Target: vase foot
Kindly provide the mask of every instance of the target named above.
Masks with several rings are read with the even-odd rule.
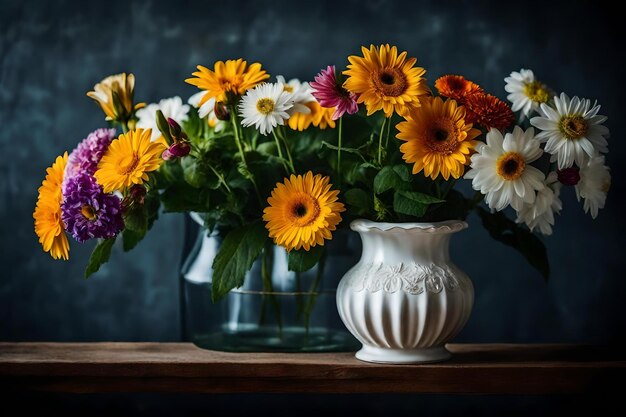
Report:
[[[451,356],[450,352],[446,350],[444,346],[419,349],[398,349],[374,347],[365,345],[355,355],[357,359],[367,362],[397,364],[424,363],[430,363],[448,360]]]

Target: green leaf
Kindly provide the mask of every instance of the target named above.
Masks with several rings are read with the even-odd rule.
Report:
[[[500,212],[491,213],[480,206],[477,210],[483,225],[487,230],[492,238],[512,247],[521,253],[530,264],[540,272],[546,281],[549,279],[550,271],[549,262],[546,249],[542,241],[536,235],[507,218],[504,213]]]
[[[160,132],[164,137],[169,146],[174,142],[170,134],[169,127],[167,120],[163,114],[161,110],[156,110],[156,123],[158,128]]]
[[[246,272],[249,271],[253,263],[262,251],[267,238],[267,231],[264,226],[263,222],[259,221],[231,231],[225,238],[213,263],[213,272],[212,295],[213,302],[217,301],[226,295],[231,289],[242,286],[244,282]]]
[[[411,171],[410,173],[409,168],[407,164],[399,164],[392,167],[393,171],[397,174],[400,179],[405,182],[410,182],[412,178]]]
[[[115,242],[116,238],[109,238],[111,239],[100,240],[92,253],[87,265],[84,276],[86,278],[90,277],[93,273],[97,272],[101,266],[109,260],[112,248]]]
[[[386,166],[381,169],[374,179],[374,190],[377,194],[381,194],[391,189],[400,190],[406,190],[410,189],[410,183],[411,177],[407,168],[406,165],[396,165],[394,166]]]
[[[374,190],[378,195],[390,189],[394,188],[394,185],[399,181],[397,181],[399,177],[397,175],[390,166],[385,166],[379,171],[374,180]]]
[[[365,214],[371,210],[373,203],[371,196],[365,191],[359,188],[352,188],[345,193],[344,197],[349,207],[353,209],[355,215],[360,215]]]
[[[193,187],[198,188],[206,187],[212,189],[217,189],[220,185],[220,180],[210,168],[204,165],[209,162],[189,156],[188,156],[181,159],[181,163],[184,173],[183,175],[186,182]]]
[[[123,241],[123,251],[130,251],[144,238],[146,233],[142,233],[138,231],[134,231],[129,229],[125,229],[122,233]]]
[[[270,155],[274,156],[277,155],[277,150],[276,143],[274,142],[265,142],[258,145],[256,150],[260,153],[263,154]]]
[[[148,220],[147,213],[143,205],[141,205],[125,212],[123,216],[124,223],[125,229],[134,231],[138,233],[145,234],[148,226]]]
[[[293,250],[288,253],[288,269],[297,272],[303,272],[308,270],[315,266],[322,256],[324,252],[324,246],[317,245],[312,247],[307,251],[303,249],[299,250]]]
[[[430,204],[443,202],[445,201],[429,195],[418,192],[410,191],[396,191],[394,194],[394,199],[393,204],[394,210],[398,213],[404,214],[412,216],[421,217],[425,214]]]

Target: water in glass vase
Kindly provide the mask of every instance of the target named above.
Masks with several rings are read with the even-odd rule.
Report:
[[[361,346],[345,328],[338,315],[335,298],[337,284],[343,275],[358,259],[361,243],[349,233],[337,233],[329,245],[326,256],[312,269],[303,273],[296,273],[287,269],[287,253],[280,247],[270,246],[253,265],[247,275],[243,286],[233,290],[223,299],[215,303],[211,302],[212,276],[212,262],[219,248],[221,238],[216,232],[209,236],[202,228],[198,233],[195,245],[187,257],[182,269],[185,295],[187,331],[193,343],[202,348],[226,351],[251,352],[300,352],[353,351]]]

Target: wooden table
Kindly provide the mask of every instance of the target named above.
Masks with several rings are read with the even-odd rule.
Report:
[[[440,364],[400,365],[371,364],[356,360],[351,353],[293,354],[247,353],[228,353],[203,350],[186,343],[0,343],[0,383],[4,390],[26,390],[78,393],[115,392],[182,392],[227,393],[276,392],[285,393],[431,393],[534,394],[566,394],[598,392],[612,385],[612,381],[626,379],[626,354],[602,347],[564,345],[451,344],[447,347],[454,355],[452,360]]]

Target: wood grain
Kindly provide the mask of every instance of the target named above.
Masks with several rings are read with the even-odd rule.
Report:
[[[418,393],[547,394],[599,391],[607,388],[613,378],[626,378],[626,355],[619,351],[601,347],[564,345],[451,344],[447,347],[454,355],[452,360],[438,364],[410,365],[387,365],[359,362],[351,353],[289,354],[255,353],[229,353],[203,350],[186,343],[0,343],[0,383],[4,390],[39,390],[78,393],[111,392],[189,392],[222,393],[257,392],[340,393],[371,393],[375,392]]]

